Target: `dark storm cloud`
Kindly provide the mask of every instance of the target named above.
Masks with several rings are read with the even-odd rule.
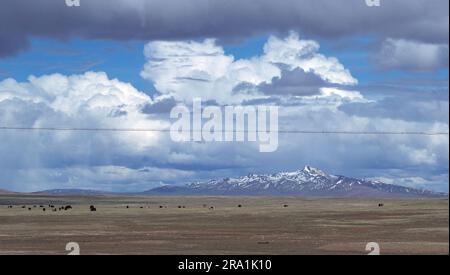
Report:
[[[121,40],[140,39],[144,40],[167,39],[191,39],[209,37],[232,40],[260,33],[294,30],[314,36],[329,38],[351,35],[373,33],[383,39],[387,37],[409,39],[432,43],[448,43],[448,0],[398,0],[382,1],[381,7],[367,7],[364,0],[285,0],[281,1],[267,0],[91,0],[81,0],[81,7],[67,7],[64,0],[2,0],[0,11],[0,56],[11,55],[25,48],[30,37],[46,37],[62,39],[72,37]]]
[[[143,107],[142,112],[142,113],[149,114],[165,114],[170,113],[170,112],[177,104],[176,100],[174,98],[170,97],[171,98],[166,98],[156,102],[147,105]]]
[[[28,47],[29,43],[25,37],[25,36],[21,37],[17,37],[13,34],[7,34],[9,33],[3,31],[1,25],[0,27],[0,58],[7,56],[18,51],[27,47]],[[0,19],[0,23],[2,21],[1,17]],[[0,9],[0,13],[1,15],[1,11]]]
[[[296,69],[293,71],[283,71],[282,77],[273,79],[271,84],[263,84],[259,86],[259,90],[265,94],[272,95],[289,95],[306,96],[315,95],[320,93],[320,88],[324,87],[329,86],[329,84],[313,73],[309,73],[305,72],[301,69]]]

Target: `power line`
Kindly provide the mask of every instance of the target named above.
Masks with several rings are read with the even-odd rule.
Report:
[[[278,130],[277,132],[281,134],[325,134],[329,135],[333,134],[342,135],[405,135],[428,136],[442,136],[449,135],[449,132],[432,132],[410,131],[350,131],[328,130]],[[37,131],[60,132],[158,132],[167,133],[171,131],[170,129],[158,129],[136,128],[70,128],[48,127],[0,127],[0,130],[7,131]],[[246,133],[250,131],[236,131],[238,130],[229,131],[223,130],[222,133],[242,133],[242,132]],[[201,132],[198,130],[192,130],[188,132]],[[253,131],[256,132],[269,132],[267,131]]]

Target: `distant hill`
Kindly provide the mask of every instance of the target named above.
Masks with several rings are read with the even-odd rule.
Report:
[[[0,189],[0,194],[14,194],[14,192],[3,189]]]
[[[284,172],[267,175],[250,175],[238,178],[229,178],[199,183],[194,183],[183,186],[166,186],[153,189],[143,193],[150,195],[249,195],[272,196],[294,196],[313,197],[362,198],[366,197],[381,198],[412,198],[427,197],[432,198],[447,197],[448,194],[432,192],[433,191],[423,190],[388,184],[377,181],[372,181],[335,175],[330,175],[316,168],[306,166],[304,169],[292,172]]]

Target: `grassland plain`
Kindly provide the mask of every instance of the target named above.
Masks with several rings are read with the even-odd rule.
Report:
[[[0,196],[0,254],[67,254],[65,247],[68,242],[78,242],[82,254],[119,254],[208,255],[212,254],[227,255],[258,254],[280,255],[299,254],[367,254],[365,247],[368,242],[379,242],[381,254],[449,254],[449,199],[407,199],[403,200],[349,199],[306,199],[291,197],[140,197],[126,196],[70,197],[5,194]],[[73,210],[51,212],[49,204],[56,207],[71,205]],[[91,212],[89,206],[94,205],[98,211]]]

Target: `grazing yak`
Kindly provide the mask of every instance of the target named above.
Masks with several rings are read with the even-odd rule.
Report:
[[[92,205],[90,207],[90,211],[93,212],[97,211],[96,207]]]

